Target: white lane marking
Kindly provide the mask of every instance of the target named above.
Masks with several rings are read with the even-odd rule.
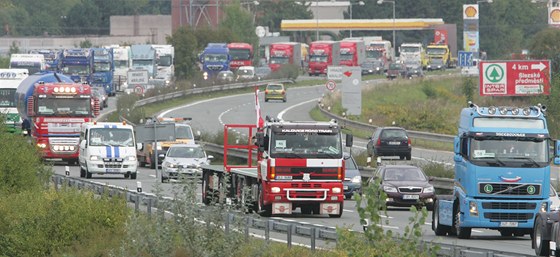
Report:
[[[288,111],[294,108],[311,102],[315,101],[315,102],[319,100],[321,98],[316,98],[314,99],[313,99],[293,105],[283,110],[279,113],[278,112],[277,118],[281,120],[282,120],[283,115]]]

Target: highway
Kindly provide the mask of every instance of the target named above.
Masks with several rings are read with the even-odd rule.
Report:
[[[173,117],[192,117],[193,130],[198,130],[214,134],[223,132],[223,124],[236,124],[255,123],[254,94],[242,94],[201,101],[174,108],[161,113],[160,116]],[[521,237],[502,238],[497,231],[478,229],[473,229],[472,239],[463,240],[452,237],[436,237],[431,229],[431,211],[429,217],[423,227],[424,234],[423,238],[428,241],[447,243],[499,251],[505,251],[528,255],[534,254],[529,236]],[[288,99],[286,103],[273,101],[265,103],[262,93],[259,97],[263,116],[268,115],[276,117],[281,117],[286,120],[310,120],[309,111],[316,105],[317,101],[326,91],[324,84],[311,87],[288,88]],[[171,196],[172,188],[178,184],[162,184],[158,181],[154,170],[147,168],[140,168],[137,180],[128,180],[116,175],[105,176],[95,176],[90,180],[108,184],[135,189],[137,182],[141,182],[144,192],[156,192],[157,188],[161,189],[163,194]],[[327,216],[295,215],[275,218],[332,227],[347,227],[357,231],[362,230],[356,210],[356,204],[354,200],[346,200],[344,204],[344,215],[340,218],[328,218]],[[384,218],[389,220],[389,225],[384,225],[385,229],[390,229],[402,234],[412,214],[405,208],[390,208]],[[413,161],[435,161],[452,164],[452,153],[448,152],[413,148]],[[354,143],[356,150],[365,150],[366,140],[355,138]],[[70,176],[79,178],[79,169],[76,165],[70,168]],[[54,166],[55,172],[64,174],[64,166]],[[116,104],[111,102],[110,107],[104,111],[111,110]],[[371,81],[369,85],[373,86],[381,81]]]

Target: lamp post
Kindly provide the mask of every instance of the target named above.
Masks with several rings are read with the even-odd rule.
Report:
[[[393,21],[393,58],[395,58],[396,54],[396,43],[395,26],[395,0],[378,0],[377,3],[378,4],[382,4],[385,2],[387,2],[392,3]],[[491,1],[493,0],[488,0]]]
[[[350,6],[349,15],[350,20],[354,19],[353,18],[352,9],[353,9],[353,5],[358,5],[362,6],[366,4],[362,1],[358,1],[360,2],[354,3],[350,2]],[[352,34],[352,29],[350,29],[350,37],[354,36]]]

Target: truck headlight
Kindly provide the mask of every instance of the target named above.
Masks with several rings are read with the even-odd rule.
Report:
[[[337,194],[341,193],[342,191],[340,187],[335,187],[333,188],[332,189],[332,193]]]
[[[90,161],[97,161],[101,159],[99,156],[93,155],[91,156],[90,157]]]
[[[434,193],[434,187],[432,186],[428,186],[430,187],[427,187],[423,189],[423,193]]]
[[[469,203],[469,212],[471,216],[478,216],[478,208],[476,202],[472,201],[471,201]]]
[[[137,161],[136,156],[129,156],[125,159],[128,161],[136,161],[136,159]]]
[[[280,188],[278,187],[272,187],[271,190],[272,193],[280,193]]]
[[[361,176],[354,176],[351,181],[352,183],[356,183],[361,184],[362,181]]]
[[[383,186],[383,191],[387,192],[388,193],[395,193],[397,192],[397,188],[392,186]]]

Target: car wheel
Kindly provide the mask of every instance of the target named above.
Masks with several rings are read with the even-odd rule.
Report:
[[[86,167],[86,171],[85,169],[86,173],[85,175],[87,175],[85,177],[89,179],[92,178],[92,173],[90,173],[87,169],[87,164]]]
[[[83,178],[86,176],[86,171],[82,168],[80,166],[80,177]]]
[[[411,160],[411,153],[408,153],[406,156],[406,160]]]
[[[130,174],[130,178],[133,180],[136,180],[137,176],[137,172],[134,172]]]
[[[130,177],[130,173],[125,173],[124,176],[125,179],[128,179]]]
[[[401,160],[404,160],[406,158],[404,157],[406,156],[403,155],[399,156],[400,161]]]
[[[265,97],[265,102],[268,102],[270,100],[266,98]]]

